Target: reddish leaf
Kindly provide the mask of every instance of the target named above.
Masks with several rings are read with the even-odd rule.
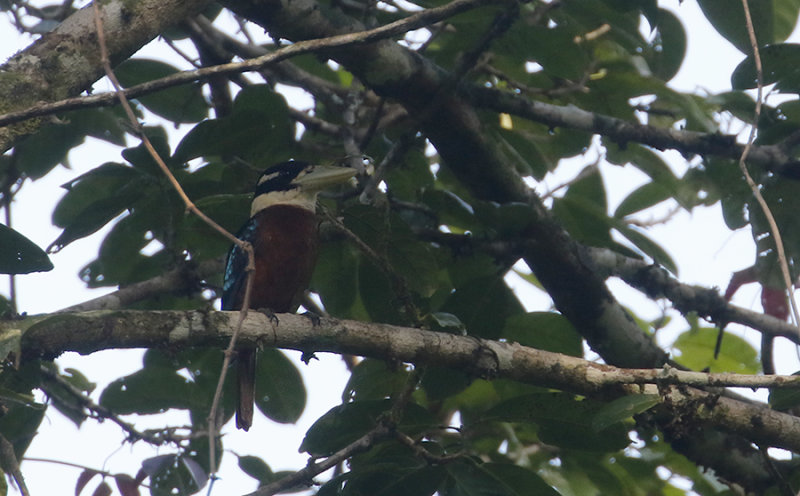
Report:
[[[80,474],[78,479],[76,483],[75,492],[75,496],[79,496],[82,491],[93,477],[99,473],[97,470],[86,469]]]
[[[729,302],[734,295],[742,285],[754,282],[757,280],[755,266],[750,267],[733,273],[724,296]]]
[[[126,474],[119,474],[115,476],[115,481],[120,492],[124,496],[140,496],[139,487],[139,483],[135,479],[130,476]]]
[[[786,291],[782,288],[775,288],[762,286],[761,301],[764,313],[785,321],[788,317],[789,313]]]
[[[103,480],[97,487],[92,494],[92,496],[109,496],[112,494],[112,490],[110,486]]]

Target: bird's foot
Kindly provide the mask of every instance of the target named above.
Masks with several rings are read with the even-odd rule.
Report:
[[[279,324],[279,320],[275,313],[270,309],[268,308],[261,308],[257,309],[258,312],[263,314],[271,321],[273,325],[277,325]]]
[[[318,314],[310,311],[306,311],[301,314],[303,316],[307,318],[311,321],[313,327],[318,327],[321,323],[321,316]]]

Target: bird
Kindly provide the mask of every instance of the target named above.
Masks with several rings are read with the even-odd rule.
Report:
[[[255,269],[249,307],[271,313],[288,313],[296,311],[304,292],[308,287],[317,258],[318,242],[318,221],[315,214],[318,193],[332,186],[345,182],[355,175],[356,171],[350,168],[311,164],[303,161],[290,160],[271,166],[263,172],[256,185],[249,218],[236,235],[239,239],[251,243],[254,251]],[[236,415],[236,427],[248,431],[253,421],[255,393],[256,357],[255,349],[238,349],[236,360],[238,375],[238,405]],[[225,269],[221,302],[221,310],[238,310],[242,309],[247,279],[247,255],[238,245],[233,245],[228,253]]]

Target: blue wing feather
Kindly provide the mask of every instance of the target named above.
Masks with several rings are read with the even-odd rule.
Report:
[[[247,254],[236,245],[233,245],[228,254],[224,276],[221,306],[222,310],[235,310],[240,309],[242,303],[244,286],[246,280]],[[256,223],[254,219],[250,219],[240,230],[237,234],[238,238],[243,240],[252,242],[256,229]]]

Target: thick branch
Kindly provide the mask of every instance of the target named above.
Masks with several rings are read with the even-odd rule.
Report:
[[[419,12],[401,20],[369,30],[333,34],[325,39],[313,39],[291,45],[259,57],[242,62],[217,65],[179,73],[135,86],[124,91],[124,96],[130,99],[174,86],[205,79],[222,74],[246,72],[259,69],[297,55],[334,47],[342,47],[390,37],[434,23],[462,12],[482,5],[496,2],[499,0],[456,0],[441,7],[429,9]],[[92,106],[109,105],[114,104],[119,96],[115,93],[106,93],[80,98],[71,98],[53,103],[37,104],[39,100],[50,101],[80,91],[90,84],[92,80],[73,91],[67,87],[62,95],[28,99],[24,99],[25,105],[15,105],[12,109],[22,109],[18,111],[4,112],[0,117],[0,126],[18,122],[38,116],[49,115],[57,111],[70,110]],[[117,46],[112,44],[109,48],[112,61],[129,56],[131,53],[120,54],[112,50]],[[5,146],[0,151],[8,149],[11,145],[9,141],[4,140],[3,127],[0,127],[0,146]],[[94,30],[92,25],[91,29],[85,27],[82,34],[94,40]],[[14,62],[19,55],[0,68],[0,72]],[[95,55],[97,65],[99,69],[97,78],[101,73],[99,57]],[[26,130],[25,135],[36,130]],[[109,38],[115,33],[110,30]],[[15,86],[17,92],[23,90]],[[3,95],[0,90],[0,102]],[[0,106],[0,111],[6,110]]]
[[[682,313],[695,312],[699,315],[710,320],[723,327],[729,323],[738,323],[752,328],[764,334],[775,337],[784,337],[800,345],[800,337],[795,326],[769,315],[749,310],[729,303],[717,290],[680,283],[662,267],[618,254],[607,249],[592,248],[588,251],[592,263],[598,270],[610,276],[616,276],[653,299],[666,298],[671,301],[674,307]]]
[[[490,88],[472,86],[462,88],[465,98],[479,107],[483,107],[521,117],[553,127],[561,127],[584,131],[605,136],[618,143],[637,142],[660,150],[675,149],[686,155],[710,155],[737,160],[741,156],[744,146],[737,143],[735,136],[665,128],[642,124],[587,111],[573,105],[559,106],[529,99],[522,95]],[[758,164],[772,171],[791,174],[792,170],[800,165],[778,145],[752,146],[748,159],[748,163]]]
[[[10,111],[28,108],[40,102],[59,100],[79,93],[90,88],[92,84],[103,75],[98,48],[91,5],[70,16],[53,31],[45,35],[26,49],[16,54],[0,67],[0,112],[6,113]],[[209,4],[209,0],[145,0],[134,2],[111,0],[103,4],[103,23],[108,32],[110,57],[113,65],[123,61],[170,26],[198,13]],[[0,153],[8,150],[17,140],[38,130],[40,122],[29,122],[24,125],[0,127]]]
[[[388,40],[341,50],[332,49],[326,53],[358,77],[367,86],[382,96],[402,103],[437,149],[444,162],[475,197],[500,203],[523,202],[530,205],[530,224],[525,236],[530,236],[538,242],[526,251],[524,259],[553,299],[557,307],[608,363],[630,367],[654,367],[666,363],[666,354],[646,337],[605,286],[604,280],[580,258],[581,248],[551,217],[539,199],[533,195],[498,145],[482,127],[478,114],[456,91],[460,81],[417,53]],[[223,0],[223,5],[263,26],[274,36],[296,41],[334,35],[363,29],[363,24],[337,11],[323,8],[316,0],[295,0],[288,2],[277,0]],[[740,449],[743,457],[754,462],[747,467],[713,465],[724,477],[758,485],[769,479],[769,473],[758,460],[758,452],[745,446]],[[706,438],[686,441],[680,450],[695,458],[726,450],[723,438],[711,441]]]
[[[111,310],[130,307],[132,304],[164,294],[180,294],[197,290],[202,279],[222,272],[224,266],[222,260],[210,260],[202,262],[194,271],[187,266],[177,268],[163,274],[144,281],[134,283],[102,296],[65,308],[61,312],[76,312],[98,310]]]
[[[686,384],[699,386],[800,387],[800,376],[761,376],[684,372],[673,369],[640,370],[622,369],[573,357],[530,348],[517,344],[381,324],[323,319],[319,327],[303,316],[280,314],[278,326],[273,326],[266,315],[252,312],[243,323],[241,344],[297,349],[306,353],[327,352],[350,354],[418,364],[434,364],[468,371],[477,377],[506,378],[581,394],[661,394],[667,400],[662,407],[681,415],[740,434],[759,444],[780,447],[800,452],[800,419],[758,405],[750,404],[688,388]],[[36,317],[0,323],[0,330],[23,328],[23,357],[43,356],[52,357],[67,351],[88,353],[105,349],[198,346],[222,347],[227,342],[239,316],[239,312],[161,311],[97,311]]]

